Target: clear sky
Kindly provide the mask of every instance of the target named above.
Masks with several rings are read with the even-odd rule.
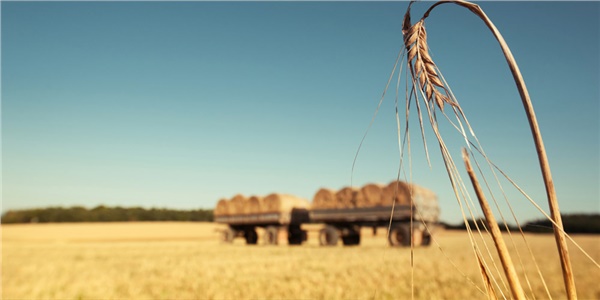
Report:
[[[236,194],[265,195],[272,192],[289,193],[310,199],[320,187],[337,188],[350,185],[351,169],[357,147],[371,119],[402,44],[401,23],[408,2],[176,2],[1,2],[2,132],[2,210],[53,206],[96,205],[158,207],[182,209],[212,208],[220,198]],[[600,212],[599,172],[600,54],[600,2],[481,2],[481,6],[506,38],[526,80],[541,126],[563,212]],[[426,22],[432,54],[455,93],[489,155],[546,209],[544,190],[527,122],[515,87],[498,45],[481,21],[467,10],[449,4],[436,8]],[[357,186],[372,182],[387,183],[396,177],[398,161],[393,89],[389,92],[358,157],[352,183]],[[460,213],[435,145],[430,141],[432,168],[428,167],[418,140],[418,126],[411,126],[414,182],[434,190],[440,197],[443,221],[458,222]],[[528,220],[542,217],[526,201],[513,200],[519,219]],[[447,134],[449,149],[459,157],[462,138]],[[431,1],[414,5],[413,20],[417,20]]]

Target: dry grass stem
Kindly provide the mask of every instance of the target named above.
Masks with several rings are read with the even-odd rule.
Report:
[[[503,239],[497,222],[487,201],[479,184],[469,160],[468,155],[465,149],[463,149],[463,158],[468,173],[479,201],[485,217],[497,250],[510,286],[513,297],[517,299],[525,299],[525,296],[511,258]]]

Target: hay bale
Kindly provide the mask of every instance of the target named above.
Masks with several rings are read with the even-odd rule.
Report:
[[[356,195],[356,207],[369,207],[380,206],[382,202],[382,196],[384,185],[378,184],[367,184],[358,191]]]
[[[335,208],[336,204],[335,191],[329,189],[323,188],[322,188],[317,191],[318,192],[314,195],[312,203],[312,208],[319,209]]]
[[[412,185],[411,194],[412,192],[413,205],[419,210],[418,218],[423,220],[430,221],[434,221],[438,220],[440,211],[438,203],[438,199],[436,194],[432,191],[416,185]]]
[[[356,194],[358,193],[358,189],[356,188],[348,187],[344,187],[335,194],[336,203],[335,207],[338,208],[351,208],[356,207]]]
[[[236,194],[229,202],[228,208],[230,214],[236,215],[240,214],[244,214],[244,208],[246,204],[246,200],[248,200],[242,195],[240,194]]]
[[[217,204],[214,211],[214,215],[216,216],[229,215],[228,202],[226,199],[220,199]]]
[[[307,200],[292,195],[282,194],[278,194],[274,193],[267,196],[263,199],[262,208],[262,212],[268,213],[277,212],[290,212],[294,208],[308,208],[309,204]]]
[[[262,212],[262,198],[257,196],[251,196],[245,203],[244,209],[244,213],[247,214],[257,214]]]
[[[411,185],[412,191],[412,196],[414,205],[419,206],[434,207],[438,207],[438,200],[437,196],[434,192],[430,190],[417,185]]]
[[[393,203],[400,204],[410,204],[410,199],[409,186],[407,183],[400,181],[393,181],[383,188],[382,193],[381,201],[381,205],[385,206],[389,206]]]

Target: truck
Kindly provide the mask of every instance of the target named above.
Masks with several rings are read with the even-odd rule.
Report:
[[[409,246],[413,239],[413,245],[430,245],[432,231],[438,221],[440,211],[437,198],[433,192],[417,186],[403,183],[398,190],[399,182],[393,182],[384,187],[393,191],[393,203],[386,205],[385,201],[374,201],[364,205],[360,205],[361,191],[366,189],[343,190],[333,193],[332,202],[345,203],[347,205],[324,205],[318,196],[322,191],[317,192],[312,204],[290,195],[272,194],[262,199],[263,206],[272,207],[266,211],[260,209],[261,200],[258,196],[245,201],[241,195],[236,195],[229,203],[237,203],[237,209],[234,213],[230,208],[228,212],[218,208],[223,206],[224,200],[220,200],[215,211],[215,222],[228,226],[222,232],[222,241],[230,243],[237,237],[243,237],[248,245],[257,244],[258,240],[257,228],[264,228],[263,243],[273,245],[278,244],[280,231],[286,232],[288,245],[299,245],[306,241],[308,234],[302,225],[311,224],[322,224],[318,234],[319,244],[323,246],[336,246],[341,239],[344,246],[360,245],[362,228],[372,228],[374,235],[378,228],[389,228],[388,241],[391,246]],[[291,204],[284,207],[276,207],[274,199]],[[248,209],[250,201],[256,203],[255,209]],[[349,195],[345,201],[341,195]],[[379,198],[387,198],[380,195]]]

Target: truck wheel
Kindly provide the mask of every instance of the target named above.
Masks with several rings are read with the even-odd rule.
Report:
[[[331,226],[326,226],[326,227],[320,230],[319,237],[319,241],[321,246],[333,246],[337,245],[339,237],[339,233],[337,229],[335,227]]]
[[[391,246],[410,246],[411,235],[410,232],[410,226],[405,224],[401,224],[403,225],[398,225],[392,228],[389,234],[388,239]]]
[[[228,228],[222,231],[222,241],[226,243],[232,243],[235,237],[235,232],[233,229],[229,228]]]
[[[258,238],[258,236],[255,230],[256,229],[249,229],[244,232],[244,236],[246,240],[246,244],[251,245],[257,244]]]
[[[270,245],[277,245],[278,243],[279,230],[277,227],[273,226],[269,226],[265,228],[264,238],[265,244]]]

